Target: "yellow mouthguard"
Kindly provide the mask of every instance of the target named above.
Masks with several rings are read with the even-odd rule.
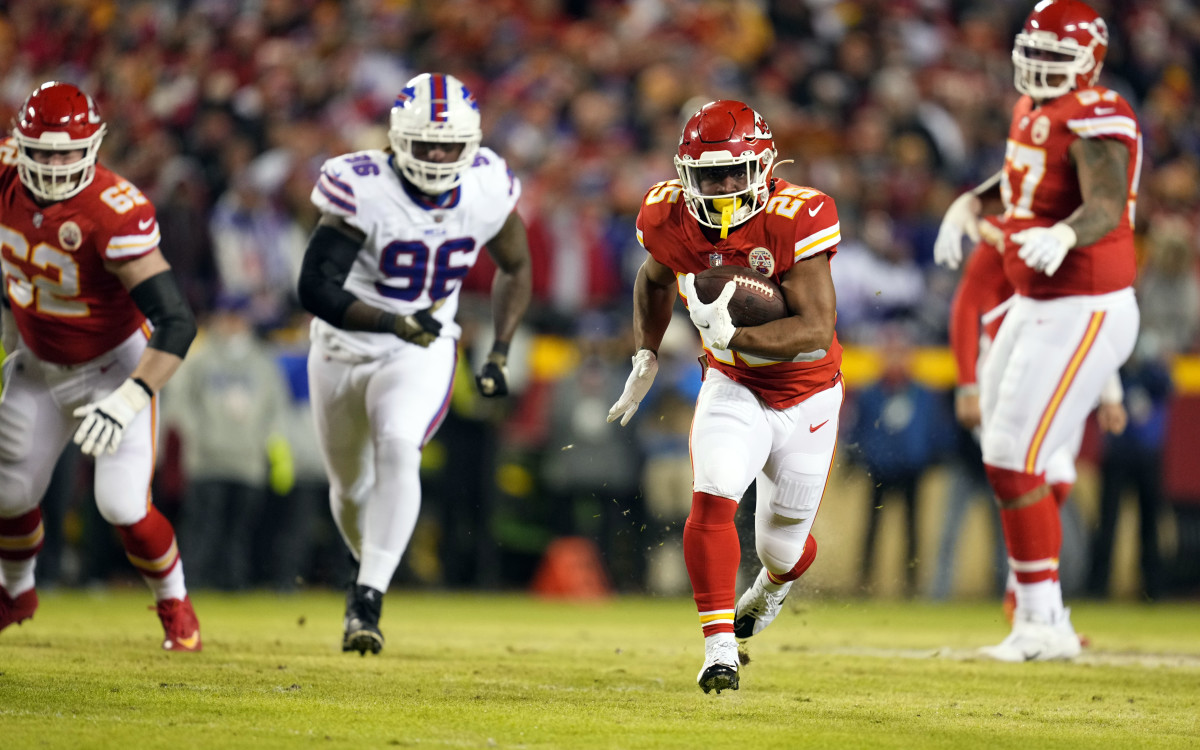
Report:
[[[712,201],[713,207],[721,211],[721,229],[720,238],[727,238],[734,213],[740,205],[740,201],[736,198],[717,198]]]

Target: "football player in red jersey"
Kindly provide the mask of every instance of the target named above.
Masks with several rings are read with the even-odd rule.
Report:
[[[1140,318],[1133,288],[1136,270],[1132,228],[1142,150],[1138,121],[1129,104],[1115,92],[1097,84],[1108,42],[1107,24],[1093,9],[1078,0],[1042,0],[1033,9],[1014,43],[1015,86],[1022,95],[1014,110],[1003,169],[983,185],[955,200],[947,213],[934,246],[937,261],[953,267],[960,261],[962,233],[975,233],[981,198],[998,193],[1004,204],[1004,273],[1017,294],[999,329],[980,378],[983,458],[999,506],[1010,562],[1016,576],[1016,609],[1011,635],[982,653],[1004,661],[1071,659],[1080,653],[1080,643],[1063,603],[1057,568],[1062,529],[1046,471],[1048,459],[1077,433],[1111,376],[1132,352]]]
[[[841,348],[835,333],[835,293],[829,266],[841,236],[835,200],[818,190],[791,184],[772,175],[777,153],[765,119],[743,102],[723,100],[707,103],[686,123],[675,160],[679,178],[652,186],[637,217],[637,237],[648,253],[635,281],[633,320],[634,345],[633,371],[607,419],[627,424],[651,386],[657,370],[656,353],[668,325],[677,291],[683,297],[704,344],[706,368],[690,434],[694,484],[691,511],[684,530],[684,554],[705,641],[705,657],[697,681],[705,692],[739,688],[737,637],[755,636],[777,616],[790,586],[815,560],[816,541],[809,533],[822,499],[835,448],[844,389],[840,378]],[[704,304],[694,295],[694,274],[721,264],[753,268],[781,285],[791,315],[756,327],[734,327],[727,306],[733,282],[712,303]],[[762,566],[753,585],[738,600],[735,588],[741,549],[734,521],[740,498],[757,479],[755,538]]]
[[[980,239],[967,261],[952,303],[949,331],[950,346],[957,364],[957,384],[955,396],[955,415],[960,424],[979,438],[982,419],[979,398],[980,389],[978,374],[1009,307],[1014,303],[1013,288],[1003,272],[1003,234],[1001,217],[991,216],[979,222]],[[1075,435],[1058,448],[1046,462],[1045,477],[1058,507],[1063,507],[1077,478],[1075,463],[1082,440],[1084,426],[1080,425]],[[1113,372],[1101,393],[1097,418],[1102,430],[1116,434],[1123,433],[1127,420],[1120,377]],[[1016,607],[1016,575],[1010,568],[1007,577],[1003,605],[1007,620],[1013,623]]]
[[[95,497],[100,514],[119,531],[127,556],[152,589],[165,633],[163,649],[194,652],[202,648],[198,623],[189,599],[172,526],[150,501],[150,486],[154,464],[158,407],[156,395],[178,367],[196,333],[195,321],[159,248],[159,231],[153,206],[136,187],[96,162],[105,126],[92,99],[71,83],[46,82],[31,93],[18,114],[11,137],[0,143],[0,265],[19,340],[4,362],[4,389],[0,401],[0,629],[31,617],[37,606],[33,567],[44,536],[39,505],[59,454],[73,437],[84,453],[95,456]]]

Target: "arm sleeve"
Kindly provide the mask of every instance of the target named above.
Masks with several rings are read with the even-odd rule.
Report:
[[[348,235],[330,226],[319,225],[311,236],[303,258],[300,275],[298,293],[300,303],[305,310],[335,326],[341,327],[347,310],[356,299],[353,295],[345,290],[343,286],[360,248],[359,243]]]
[[[130,296],[137,307],[155,327],[147,346],[184,358],[197,332],[197,326],[191,310],[184,299],[172,271],[166,270],[143,281],[130,290]]]

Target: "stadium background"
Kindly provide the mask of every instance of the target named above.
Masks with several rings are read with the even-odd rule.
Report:
[[[618,430],[602,421],[628,370],[630,285],[642,256],[632,223],[646,187],[674,176],[671,162],[682,118],[705,100],[746,99],[772,123],[787,179],[820,187],[837,199],[845,239],[834,266],[850,396],[844,427],[853,419],[855,394],[878,377],[897,342],[913,347],[915,376],[941,394],[940,431],[920,487],[919,591],[930,587],[953,453],[948,405],[954,365],[945,350],[947,313],[957,275],[932,265],[931,245],[948,201],[999,168],[1012,102],[1010,44],[1029,2],[880,1],[726,2],[572,0],[409,2],[89,2],[12,0],[0,16],[0,121],[7,123],[31,88],[48,79],[72,80],[96,96],[109,126],[101,160],[151,195],[159,211],[164,250],[201,318],[232,297],[279,358],[297,399],[303,398],[304,317],[296,309],[293,278],[315,215],[307,197],[321,161],[334,154],[385,144],[386,113],[397,90],[414,73],[437,69],[462,77],[481,102],[486,143],[504,155],[525,186],[520,209],[529,227],[535,262],[535,302],[516,348],[517,395],[501,404],[480,401],[462,377],[451,418],[427,453],[425,514],[397,583],[459,587],[527,586],[553,537],[581,535],[598,541],[618,589],[677,592],[683,563],[669,555],[686,511],[686,457],[680,440],[697,374],[684,320],[655,390],[662,396],[636,430]],[[1141,119],[1146,149],[1136,231],[1143,281],[1143,339],[1170,362],[1176,385],[1165,465],[1167,500],[1161,531],[1173,594],[1191,594],[1200,586],[1200,426],[1200,365],[1195,358],[1200,310],[1196,258],[1200,226],[1195,73],[1200,56],[1200,13],[1188,3],[1165,1],[1093,3],[1114,32],[1103,81],[1130,99]],[[840,458],[816,527],[823,551],[806,584],[831,594],[902,595],[904,591],[903,525],[895,507],[885,506],[875,573],[865,588],[857,578],[871,481],[844,430]],[[127,572],[86,496],[90,469],[67,458],[60,504],[62,562],[42,558],[38,572],[72,585],[107,580]],[[294,499],[279,495],[264,507],[256,553],[265,572],[280,544],[301,543],[304,581],[340,584],[341,562],[324,507],[313,508],[312,540],[280,538],[281,517],[296,511]],[[1091,426],[1085,445],[1064,558],[1065,585],[1078,585],[1096,512],[1096,464],[1104,449]],[[976,502],[963,531],[954,594],[985,595],[991,587],[987,507]],[[468,355],[490,343],[486,295],[490,269],[485,262],[470,277],[462,311]],[[178,517],[187,482],[177,435],[168,432],[155,490],[163,511]],[[1132,518],[1123,519],[1112,592],[1130,598],[1139,590]],[[290,432],[297,476],[304,472],[303,428]],[[261,583],[287,587],[264,572]]]

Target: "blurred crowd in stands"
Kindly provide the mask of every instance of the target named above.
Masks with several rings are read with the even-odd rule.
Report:
[[[481,535],[535,558],[549,535],[580,533],[603,539],[606,552],[625,543],[668,550],[687,511],[687,416],[700,376],[685,319],[654,392],[656,415],[635,431],[607,430],[603,415],[627,372],[630,287],[643,257],[633,223],[646,188],[675,175],[671,160],[684,118],[706,101],[728,97],[750,102],[772,124],[787,180],[818,187],[837,198],[843,238],[834,266],[841,340],[850,345],[877,346],[879,332],[900,326],[913,346],[943,346],[956,273],[934,266],[930,248],[950,199],[999,169],[1013,102],[1011,41],[1032,3],[1025,0],[259,0],[9,0],[0,16],[0,122],[8,123],[28,92],[45,79],[69,80],[95,95],[109,126],[100,159],[150,195],[158,210],[163,248],[201,321],[239,315],[284,366],[285,398],[274,417],[262,417],[263,473],[188,477],[214,465],[186,457],[200,446],[184,437],[201,400],[164,397],[175,421],[159,482],[159,503],[184,505],[192,480],[241,481],[274,494],[316,484],[294,524],[320,544],[327,522],[319,466],[304,444],[306,321],[294,297],[299,262],[317,214],[307,198],[323,159],[350,150],[385,147],[387,113],[404,82],[421,71],[446,71],[463,79],[481,103],[485,143],[503,155],[524,185],[520,210],[528,225],[534,260],[534,301],[514,368],[518,395],[501,405],[480,402],[464,387],[438,440],[426,453],[428,523],[409,555],[412,576],[453,584],[521,579]],[[1102,81],[1133,103],[1146,139],[1136,224],[1145,351],[1154,358],[1197,351],[1200,316],[1200,103],[1200,7],[1181,0],[1091,1],[1113,30]],[[485,259],[467,280],[463,345],[471,356],[479,326],[490,326],[486,300],[492,269]],[[318,553],[307,548],[281,569],[251,579],[287,586]],[[188,360],[229,358],[214,324]],[[291,480],[265,447],[271,433],[289,437]],[[279,385],[247,380],[231,398],[252,400]],[[438,497],[478,498],[473,511],[448,511]],[[650,575],[643,560],[613,574],[624,581]],[[494,473],[454,471],[462,456]],[[422,567],[423,532],[436,550]],[[240,574],[212,585],[243,586]]]

